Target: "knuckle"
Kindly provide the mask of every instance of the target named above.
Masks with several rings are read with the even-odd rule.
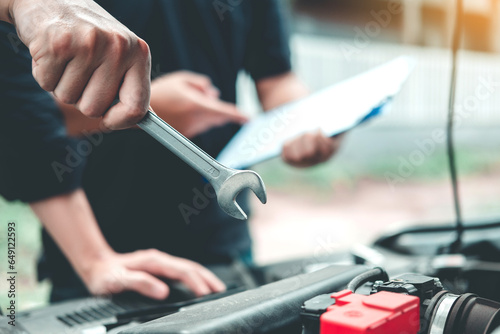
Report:
[[[146,250],[146,254],[153,257],[158,256],[162,253],[158,250],[153,248],[150,249]]]
[[[150,50],[149,46],[143,39],[136,37],[137,39],[137,45],[139,52],[142,57],[150,57]]]
[[[126,119],[132,121],[137,122],[143,118],[146,112],[146,110],[137,106],[131,106],[125,111],[124,115]]]
[[[191,261],[189,261],[189,263],[193,268],[194,269],[195,269],[199,271],[207,271],[209,270],[204,267],[204,266],[199,263]]]
[[[185,78],[191,75],[191,72],[190,72],[186,70],[180,70],[175,72],[171,75],[173,76],[182,77],[180,78]]]
[[[89,106],[83,107],[80,110],[82,114],[90,118],[96,118],[101,117],[104,112],[104,110],[95,104],[90,104]]]
[[[89,56],[94,55],[96,51],[99,39],[100,32],[98,28],[96,27],[91,27],[85,32],[85,36],[82,39],[80,43],[80,47],[82,51],[86,52]]]
[[[149,253],[151,249],[146,249],[148,250],[140,249],[142,250],[138,250],[134,252],[138,257],[149,256],[150,253]]]
[[[74,96],[74,94],[72,94],[69,92],[65,91],[61,92],[57,91],[57,87],[56,90],[54,93],[55,96],[62,102],[66,104],[74,104],[78,101],[77,100]]]
[[[130,49],[131,42],[129,38],[128,37],[121,34],[113,34],[111,37],[110,45],[111,51],[115,56],[121,57],[127,53]]]
[[[196,74],[196,75],[202,84],[207,86],[211,84],[211,80],[207,75],[201,74]]]
[[[47,78],[43,76],[40,76],[40,78],[36,78],[39,85],[42,89],[46,91],[51,92],[55,89],[55,85],[52,81]]]
[[[61,33],[54,37],[54,39],[52,43],[52,51],[55,55],[59,55],[67,53],[72,48],[73,40],[73,36],[70,32],[66,31],[65,32],[61,32]]]

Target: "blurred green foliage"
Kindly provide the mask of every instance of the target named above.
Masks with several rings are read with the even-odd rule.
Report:
[[[13,202],[9,203],[0,197],[0,272],[3,273],[9,271],[7,267],[7,226],[9,222],[16,222],[16,264],[17,278],[16,305],[19,310],[27,309],[45,304],[48,297],[49,286],[48,283],[40,284],[36,281],[36,263],[41,245],[40,234],[40,225],[38,220],[27,205],[17,202]],[[0,277],[0,305],[3,311],[10,301],[7,295],[7,285],[6,278]]]

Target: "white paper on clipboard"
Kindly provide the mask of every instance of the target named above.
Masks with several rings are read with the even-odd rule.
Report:
[[[217,158],[220,163],[229,167],[237,169],[246,168],[279,155],[285,142],[303,133],[320,129],[324,133],[331,136],[344,132],[383,112],[389,106],[392,99],[399,91],[413,69],[416,61],[412,58],[404,56],[399,58],[367,72],[312,94],[305,98],[279,107],[256,117],[242,127],[221,152]]]

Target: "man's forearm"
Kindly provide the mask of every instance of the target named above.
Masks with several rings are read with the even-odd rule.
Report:
[[[82,190],[77,190],[71,193],[54,197],[29,204],[32,209],[41,221],[68,259],[80,276],[85,275],[94,261],[99,260],[108,256],[114,252],[106,241],[99,228],[85,194]]]
[[[277,107],[281,105],[304,97],[310,94],[306,86],[302,83],[294,73],[289,72],[287,73],[272,77],[259,80],[256,84],[259,99],[264,110],[269,110]]]
[[[81,189],[69,194],[54,197],[34,203],[29,203],[32,208],[66,256],[92,295],[98,295],[119,293],[126,290],[132,290],[154,299],[164,300],[169,293],[168,286],[155,276],[161,276],[185,283],[197,296],[224,291],[225,286],[216,276],[200,265],[186,259],[178,258],[156,250],[138,250],[134,252],[122,254],[114,252],[107,243],[99,228],[85,194]]]

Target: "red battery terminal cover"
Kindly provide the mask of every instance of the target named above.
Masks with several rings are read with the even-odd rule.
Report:
[[[418,297],[395,293],[382,291],[369,296],[364,295],[354,294],[349,290],[344,290],[340,292],[332,294],[331,297],[335,299],[335,304],[329,307],[325,313],[320,316],[320,334],[359,334],[363,333],[378,334],[417,334],[420,327],[420,310]]]

